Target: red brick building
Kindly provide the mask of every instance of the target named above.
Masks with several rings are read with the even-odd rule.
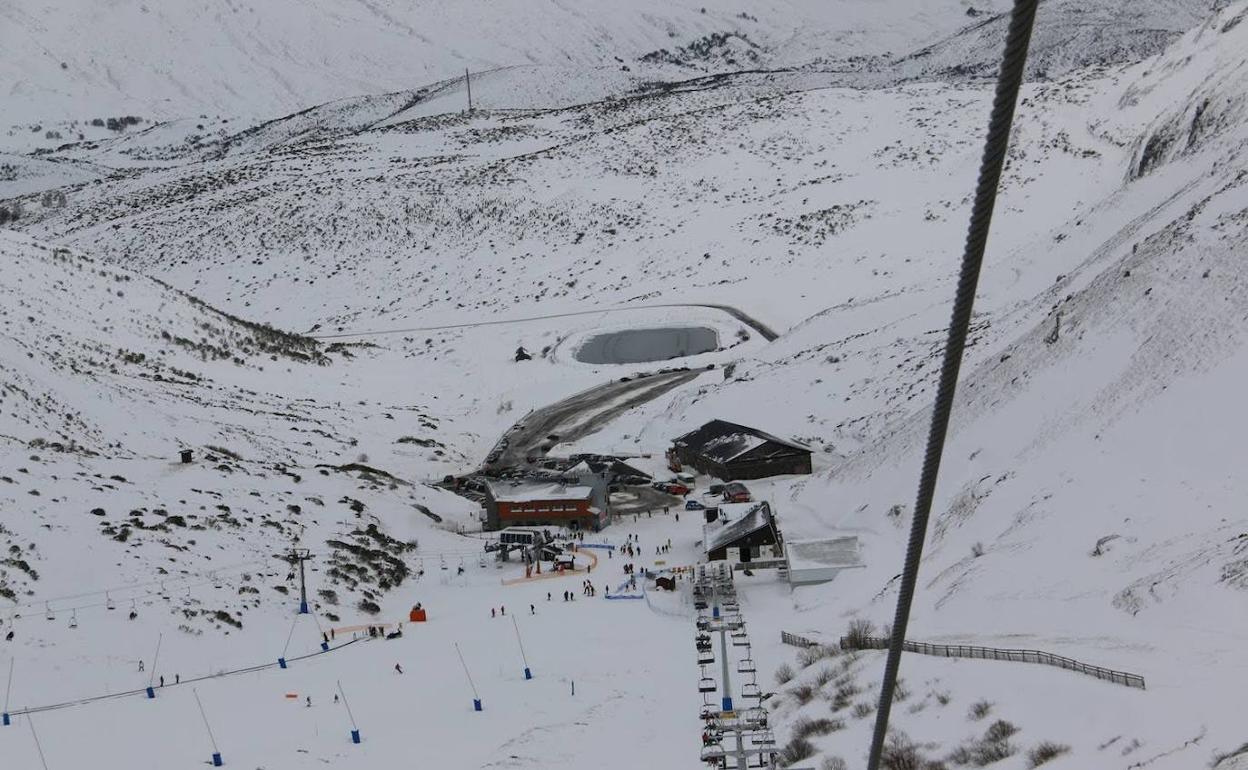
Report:
[[[600,484],[577,483],[572,484],[544,481],[491,481],[487,485],[485,506],[487,529],[499,529],[510,526],[565,526],[595,530],[605,525],[605,490],[599,489]]]

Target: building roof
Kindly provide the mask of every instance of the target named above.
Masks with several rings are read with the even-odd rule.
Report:
[[[719,505],[719,519],[704,525],[704,550],[708,554],[721,548],[730,546],[735,542],[765,528],[772,527],[772,516],[769,504],[765,501],[748,503],[724,504]]]
[[[563,484],[556,482],[518,480],[516,481],[487,481],[490,494],[494,500],[501,502],[519,502],[557,500],[592,500],[594,490],[591,486]]]
[[[676,438],[673,443],[688,447],[714,462],[727,463],[770,443],[776,445],[776,450],[767,454],[789,454],[794,451],[812,453],[809,448],[789,440],[783,439],[757,429],[717,419],[709,422],[697,429]]]
[[[833,568],[845,568],[862,566],[858,536],[842,536],[832,538],[797,540],[788,540],[785,544],[785,551],[790,570]]]

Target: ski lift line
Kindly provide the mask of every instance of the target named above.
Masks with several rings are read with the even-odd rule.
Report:
[[[336,680],[336,682],[342,701],[350,719],[353,729],[358,730],[358,725],[355,720],[340,680]]]
[[[200,573],[174,578],[159,579],[146,582],[128,584],[123,586],[114,586],[102,589],[73,594],[69,594],[12,604],[13,608],[32,608],[41,603],[47,604],[94,596],[104,595],[107,603],[109,594],[116,593],[120,594],[140,588],[148,588],[168,583],[176,584],[202,577],[211,577],[224,573],[230,573],[260,564],[267,563],[263,560],[253,560],[215,569],[208,573]],[[215,582],[211,579],[192,585],[196,586]],[[57,610],[62,611],[73,608],[64,607]]]
[[[150,669],[151,673],[148,686],[149,688],[153,685],[156,674],[159,653],[163,639],[163,632],[158,635],[158,641]]]
[[[27,722],[35,742],[43,769],[48,770],[48,766],[46,760],[42,747],[41,742],[35,729],[31,716],[27,713]]]
[[[293,637],[294,631],[299,619],[300,614],[296,614],[294,619],[292,622],[283,651],[282,657],[284,658]]]
[[[15,662],[15,657],[11,657],[7,680],[3,713],[9,713],[9,707]]]
[[[868,770],[879,770],[913,598],[944,448],[986,246],[1025,66],[1039,0],[1015,0],[999,69],[996,88],[945,346],[906,553],[868,760]]]
[[[479,694],[472,679],[471,675],[464,659],[461,651],[457,642],[454,645],[466,675],[474,694],[474,698],[479,699]]]
[[[64,709],[109,700],[144,695],[146,688],[137,689],[92,696],[58,703],[32,707],[25,707],[13,714],[32,714]],[[259,672],[278,667],[277,661],[219,672],[202,676],[182,679],[179,683],[166,685],[168,687],[185,686],[200,682],[232,676]],[[333,647],[328,651],[319,650],[288,659],[288,663],[300,661],[337,651],[363,640],[352,639]]]
[[[523,643],[521,637],[518,626],[518,623],[514,614],[513,614],[512,618],[522,659],[522,661],[527,670],[528,666],[527,657],[524,651]]]
[[[219,749],[216,741],[206,716],[206,714],[196,688],[192,687],[192,691],[212,745],[214,753],[219,754]]]

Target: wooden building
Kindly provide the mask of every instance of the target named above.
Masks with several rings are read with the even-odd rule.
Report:
[[[778,558],[782,551],[782,540],[769,504],[765,501],[751,503],[725,504],[718,506],[719,517],[703,526],[703,545],[708,561],[730,560],[745,563],[762,559]]]
[[[812,450],[795,442],[786,440],[756,429],[721,420],[714,420],[675,439],[669,454],[669,460],[680,466],[690,465],[702,473],[725,480],[755,479],[780,475],[812,473]]]
[[[491,481],[487,482],[484,506],[486,510],[486,528],[492,530],[513,526],[535,527],[540,526],[564,526],[594,530],[602,528],[606,522],[606,497],[604,480],[587,479],[576,483],[522,480],[508,481]]]

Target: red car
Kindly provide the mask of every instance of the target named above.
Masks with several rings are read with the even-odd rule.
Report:
[[[679,483],[670,483],[665,487],[668,494],[679,496],[685,496],[691,491],[689,487]]]

